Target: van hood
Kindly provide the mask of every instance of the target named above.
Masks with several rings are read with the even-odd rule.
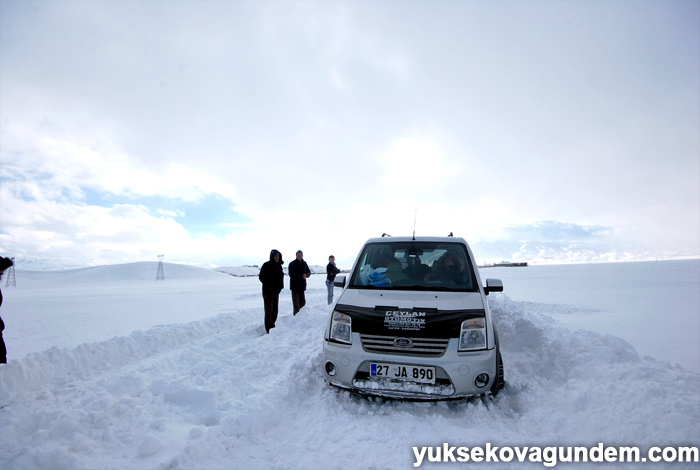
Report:
[[[417,338],[458,338],[462,322],[467,318],[482,317],[486,315],[481,295],[477,293],[403,292],[370,291],[358,289],[345,289],[334,310],[352,317],[352,330],[364,334],[386,336],[401,336]]]
[[[399,309],[414,309],[419,308],[445,310],[467,310],[484,309],[484,304],[482,296],[479,292],[456,292],[424,291],[376,290],[347,288],[342,293],[338,301],[339,304],[350,305],[367,308],[390,306]]]

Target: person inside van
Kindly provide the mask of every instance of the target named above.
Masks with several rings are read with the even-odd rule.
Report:
[[[468,278],[464,261],[462,258],[448,251],[439,258],[434,264],[432,270],[437,278],[443,278],[457,284],[461,284],[467,282]]]

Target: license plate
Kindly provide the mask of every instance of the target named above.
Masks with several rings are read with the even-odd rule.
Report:
[[[397,364],[379,363],[370,363],[370,377],[373,378],[397,380],[433,384],[435,383],[435,367],[429,367]]]

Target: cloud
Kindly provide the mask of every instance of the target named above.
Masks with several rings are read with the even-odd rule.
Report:
[[[177,162],[170,163],[160,172],[148,168],[144,162],[124,153],[117,148],[113,136],[93,134],[88,127],[83,136],[76,138],[61,130],[54,130],[48,134],[58,133],[61,137],[54,137],[38,130],[28,130],[21,127],[14,132],[12,128],[3,132],[3,152],[6,156],[0,175],[4,178],[15,180],[40,181],[48,199],[62,194],[69,198],[85,199],[85,188],[115,195],[136,196],[150,196],[157,195],[194,202],[208,194],[217,194],[233,200],[236,195],[235,187],[204,170]],[[30,149],[25,145],[31,141]]]

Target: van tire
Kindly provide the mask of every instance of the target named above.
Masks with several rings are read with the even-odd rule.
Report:
[[[504,375],[504,370],[503,363],[500,351],[500,347],[497,351],[497,374],[496,379],[493,384],[490,391],[492,396],[496,396],[500,390],[504,388],[505,384]]]

